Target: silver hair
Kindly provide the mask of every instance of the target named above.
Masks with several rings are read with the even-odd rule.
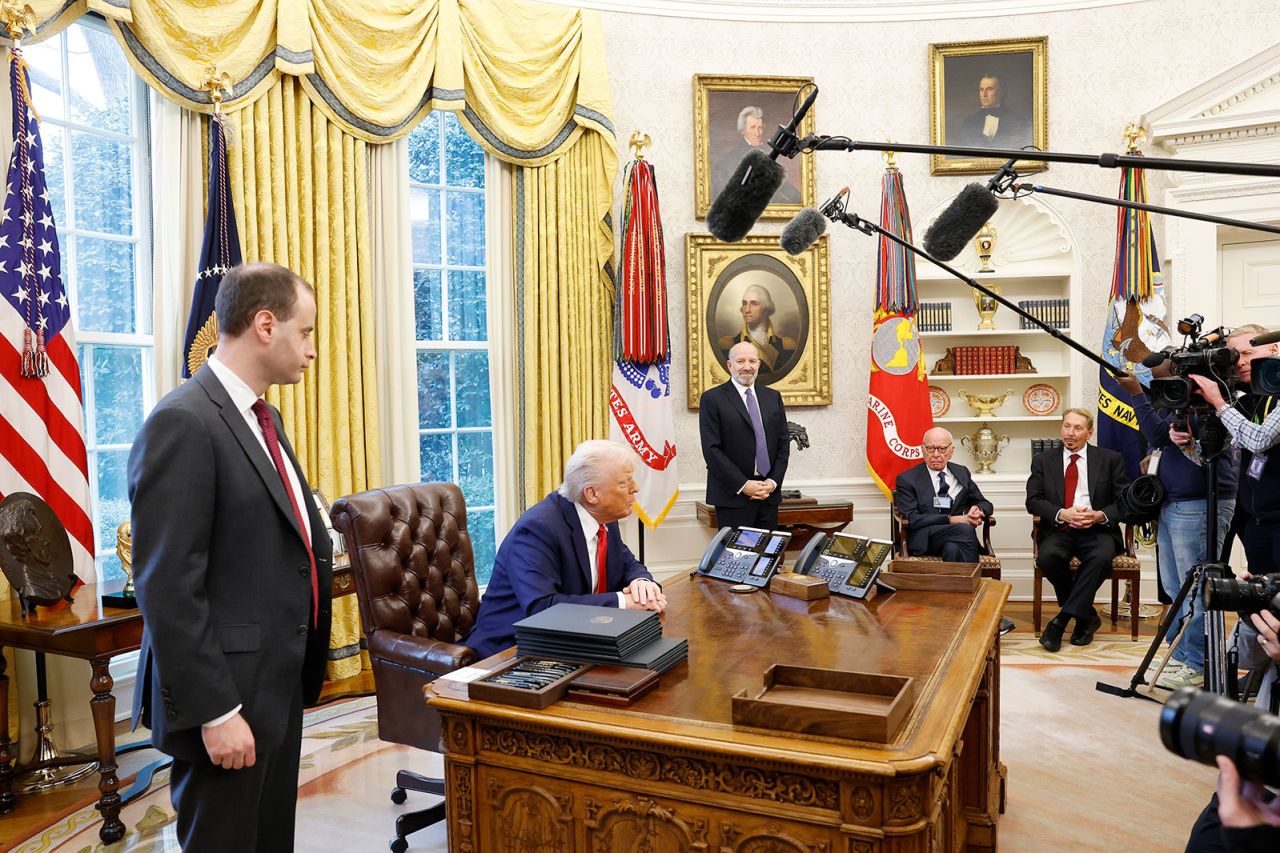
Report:
[[[573,502],[580,503],[587,486],[602,486],[610,475],[609,466],[613,464],[631,462],[633,452],[623,445],[612,441],[596,439],[582,442],[575,450],[566,464],[562,482],[557,490],[560,495]]]
[[[762,285],[758,284],[751,284],[743,291],[743,299],[747,298],[747,295],[753,291],[757,291],[761,296],[760,300],[764,306],[767,316],[771,317],[775,313],[776,309],[775,305],[769,290]]]
[[[1258,324],[1250,323],[1235,328],[1231,330],[1229,337],[1234,337],[1249,333],[1252,337],[1267,333],[1268,329]]]
[[[763,112],[759,107],[753,106],[747,106],[740,111],[737,121],[737,129],[741,133],[745,128],[748,117],[763,120]]]

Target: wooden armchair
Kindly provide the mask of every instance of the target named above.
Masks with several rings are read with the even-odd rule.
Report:
[[[1136,555],[1133,526],[1125,522],[1124,527],[1124,551],[1113,558],[1111,578],[1111,597],[1110,620],[1113,627],[1117,624],[1121,581],[1131,581],[1130,611],[1131,615],[1131,639],[1138,640],[1140,600],[1140,563]],[[1032,541],[1034,572],[1033,587],[1033,619],[1035,635],[1040,636],[1042,624],[1042,596],[1043,574],[1038,564],[1038,537],[1040,516],[1032,516]],[[1069,565],[1073,570],[1079,567],[1079,560],[1073,557]]]
[[[891,521],[891,534],[894,559],[911,559],[925,561],[941,561],[941,557],[927,556],[913,556],[908,553],[907,547],[909,522],[891,503],[892,516]],[[994,552],[990,538],[990,530],[996,523],[995,515],[986,517],[983,523],[981,537],[981,553],[979,557],[979,565],[982,577],[1001,580],[1001,562]]]

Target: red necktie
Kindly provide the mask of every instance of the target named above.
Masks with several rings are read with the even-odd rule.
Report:
[[[1066,469],[1064,476],[1064,508],[1069,508],[1073,506],[1079,478],[1077,463],[1079,458],[1079,454],[1072,453],[1070,457],[1070,461]]]
[[[606,576],[607,556],[607,528],[602,524],[598,528],[596,554],[597,558],[596,563],[597,572],[595,593],[600,594],[607,592]]]
[[[318,578],[316,562],[311,543],[305,535],[307,528],[292,488],[288,479],[276,429],[267,404],[259,398],[251,407],[261,427],[268,450],[283,485],[303,538],[310,564],[310,576],[312,596],[312,626],[318,625]]]

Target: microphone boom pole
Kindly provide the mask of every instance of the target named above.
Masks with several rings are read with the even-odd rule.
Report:
[[[1049,187],[1037,184],[1015,183],[1010,187],[1015,193],[1023,191],[1038,193],[1091,202],[1109,204],[1115,206],[1151,212],[1155,213],[1266,232],[1280,234],[1280,227],[1261,223],[1254,223],[1190,211],[1180,210],[1121,199],[1105,197]]]

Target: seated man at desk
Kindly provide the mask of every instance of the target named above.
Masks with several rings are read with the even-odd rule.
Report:
[[[464,642],[484,658],[514,644],[514,623],[555,604],[566,602],[598,606],[663,611],[667,601],[658,584],[622,541],[617,522],[631,513],[637,487],[633,477],[632,451],[621,445],[607,440],[592,440],[581,443],[565,465],[564,480],[557,490],[526,511],[509,532],[497,551],[492,578],[480,606],[475,628]]]
[[[977,563],[981,552],[976,530],[993,511],[992,503],[987,501],[966,467],[950,461],[954,451],[952,435],[946,429],[935,427],[925,432],[922,441],[924,462],[897,475],[894,496],[895,509],[907,519],[907,550],[911,556],[936,556],[950,562]]]

